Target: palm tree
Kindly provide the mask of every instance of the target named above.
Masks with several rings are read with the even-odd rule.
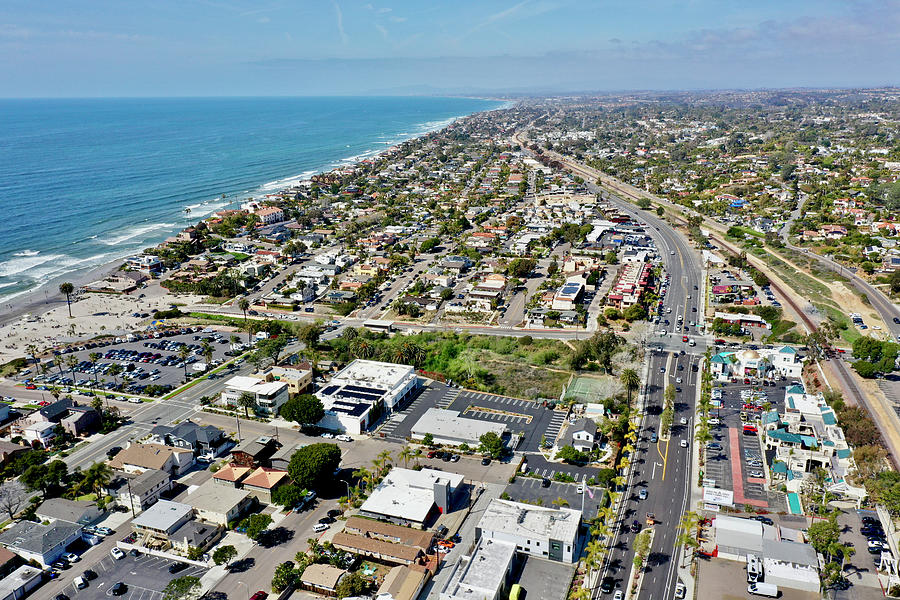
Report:
[[[69,318],[72,318],[70,297],[74,290],[74,285],[69,282],[64,282],[59,285],[59,292],[65,295],[69,314]]]
[[[622,371],[620,377],[620,381],[625,388],[627,393],[628,403],[630,406],[632,399],[632,392],[640,387],[640,379],[638,373],[633,369],[629,368]]]
[[[87,470],[83,472],[83,481],[91,491],[97,494],[98,500],[102,495],[103,490],[110,481],[113,473],[112,469],[106,462],[98,462],[91,465]]]
[[[238,308],[242,311],[245,323],[247,320],[247,311],[249,310],[250,304],[247,298],[240,298],[237,303]]]
[[[248,334],[248,344],[252,342],[252,335],[258,331],[259,324],[255,321],[247,321],[246,319],[243,328]]]
[[[369,489],[369,484],[371,480],[371,472],[363,466],[351,473],[353,477],[356,478],[365,484],[366,491]]]
[[[557,498],[550,503],[558,508],[567,507],[569,506],[569,502],[565,499],[561,497]]]
[[[421,462],[419,462],[421,458],[424,454],[421,448],[417,448],[413,451],[412,456],[412,458],[416,460],[416,465],[419,466]]]
[[[371,359],[374,355],[377,349],[366,338],[358,337],[353,339],[350,345],[350,352],[355,358],[364,359]]]
[[[353,340],[358,337],[359,333],[358,329],[354,327],[346,327],[342,333],[342,337],[349,342]]]
[[[409,460],[413,455],[413,451],[411,447],[407,445],[403,447],[403,449],[399,452],[398,457],[404,464],[404,468],[407,468]]]
[[[119,386],[118,379],[118,375],[122,374],[122,367],[118,364],[113,363],[109,369],[109,374],[114,377],[114,382],[117,389]]]
[[[200,350],[207,364],[208,370],[212,361],[213,355],[213,348],[209,340],[204,338],[201,344],[201,348]]]
[[[91,352],[88,357],[88,359],[94,368],[102,356],[100,353],[95,352]],[[94,380],[96,386],[98,375],[95,370],[94,375]]]
[[[77,358],[74,354],[70,354],[65,357],[66,366],[70,369],[74,386],[77,382],[77,378],[75,368],[79,362]]]
[[[32,364],[36,365],[38,364],[38,360],[36,356],[37,350],[38,352],[38,347],[34,344],[29,344],[25,347],[32,360]]]
[[[249,392],[242,392],[237,400],[237,404],[245,409],[245,417],[249,417],[249,408],[255,408],[257,403],[255,395]]]
[[[188,379],[187,370],[187,360],[191,354],[191,350],[185,345],[181,345],[178,349],[176,353],[179,358],[182,362],[182,364],[184,371],[184,377],[186,383]]]
[[[378,454],[378,458],[380,461],[381,466],[381,470],[383,470],[387,464],[391,461],[393,457],[391,452],[388,450],[383,450]]]

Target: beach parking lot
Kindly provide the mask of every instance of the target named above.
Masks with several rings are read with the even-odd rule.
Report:
[[[208,341],[211,350],[212,366],[220,364],[229,358],[226,354],[230,349],[230,333],[195,327],[182,329],[177,333],[152,337],[148,334],[133,334],[135,339],[118,341],[85,343],[74,347],[74,351],[61,354],[57,357],[61,367],[51,370],[45,375],[30,374],[22,379],[31,381],[38,389],[52,387],[77,387],[83,389],[90,388],[108,392],[114,390],[117,383],[124,384],[124,392],[142,395],[155,395],[183,384],[186,369],[188,373],[197,373],[198,366],[207,363],[203,353],[204,340]],[[180,357],[183,348],[189,353],[186,361]],[[90,360],[92,355],[100,355],[95,361]],[[119,373],[115,373],[113,365],[118,365]]]

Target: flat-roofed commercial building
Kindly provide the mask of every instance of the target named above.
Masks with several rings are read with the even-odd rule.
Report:
[[[517,551],[534,556],[560,562],[573,563],[577,558],[582,516],[581,511],[567,508],[551,508],[497,499],[493,499],[486,509],[476,529],[476,537],[496,540],[513,544]]]
[[[458,411],[436,408],[429,408],[412,428],[410,437],[421,441],[429,432],[437,444],[458,446],[464,443],[474,447],[478,446],[480,437],[486,433],[492,432],[501,437],[507,430],[505,424],[462,417]]]
[[[221,394],[220,400],[222,404],[237,406],[238,400],[243,393],[249,393],[253,395],[260,410],[273,416],[289,398],[288,384],[280,381],[267,381],[255,377],[243,376],[235,376],[225,382],[225,388]]]
[[[424,468],[419,471],[394,467],[372,492],[360,508],[360,515],[384,520],[399,524],[422,528],[435,515],[449,510],[453,494],[463,480],[464,475]]]
[[[318,425],[326,429],[354,434],[360,434],[369,428],[371,413],[385,411],[390,412],[411,399],[419,383],[413,366],[357,359],[338,373],[320,390],[315,393],[322,402],[325,410],[325,415]]]
[[[505,597],[510,576],[515,566],[516,546],[511,543],[490,539],[480,538],[470,556],[464,556],[452,566],[450,574],[439,594],[439,600],[495,600]]]

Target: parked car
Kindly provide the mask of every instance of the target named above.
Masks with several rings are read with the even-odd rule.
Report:
[[[315,533],[320,533],[325,531],[329,529],[329,525],[321,523],[317,523],[313,528]]]
[[[121,559],[125,557],[125,552],[120,549],[121,548],[115,547],[110,551],[110,555],[115,559],[117,560]]]
[[[128,590],[127,585],[122,582],[117,582],[112,586],[111,591],[114,596],[120,596],[125,594]]]
[[[81,560],[80,556],[76,554],[72,553],[66,553],[62,555],[62,559],[66,561],[71,564],[72,564]]]
[[[168,568],[168,572],[172,574],[178,573],[187,568],[188,564],[181,562],[173,562]]]
[[[96,533],[103,536],[107,536],[111,535],[115,533],[113,529],[103,526],[101,526],[96,528]]]

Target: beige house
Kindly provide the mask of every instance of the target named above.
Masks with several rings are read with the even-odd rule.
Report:
[[[258,467],[241,482],[243,489],[248,492],[262,502],[269,504],[272,502],[272,493],[279,487],[290,482],[290,478],[287,472],[283,470],[263,467]]]
[[[256,500],[249,491],[233,488],[227,488],[212,481],[207,481],[187,496],[186,501],[194,509],[196,519],[224,526],[238,519],[251,507],[255,504]]]
[[[152,469],[163,471],[175,477],[179,476],[190,468],[194,462],[194,455],[192,450],[178,448],[156,444],[138,444],[133,444],[121,451],[108,463],[110,467],[130,473],[137,473]]]

